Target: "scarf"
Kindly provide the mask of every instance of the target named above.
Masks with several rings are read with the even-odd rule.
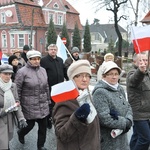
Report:
[[[11,90],[12,82],[11,78],[10,81],[6,83],[1,79],[3,78],[0,78],[0,88],[3,90],[4,94],[4,106],[3,110],[5,110],[15,105],[15,99]],[[16,106],[15,110],[13,109],[12,111],[18,110],[17,109],[17,108]],[[10,110],[9,112],[11,112]]]
[[[102,80],[102,81],[109,85],[111,87],[117,90],[119,84],[117,83],[114,85],[110,84],[106,81],[103,79]]]

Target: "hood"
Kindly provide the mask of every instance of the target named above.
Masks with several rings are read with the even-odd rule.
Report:
[[[100,88],[105,89],[111,91],[116,91],[120,90],[121,86],[120,88],[120,85],[118,85],[118,89],[117,90],[107,84],[101,80],[99,81],[98,82],[95,86],[92,92],[92,96],[96,90]]]

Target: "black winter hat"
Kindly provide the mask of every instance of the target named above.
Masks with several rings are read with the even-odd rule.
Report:
[[[15,59],[18,59],[16,55],[12,55],[8,58],[8,62],[11,66],[12,65],[12,61]]]
[[[29,46],[28,45],[24,45],[23,50],[29,51]]]

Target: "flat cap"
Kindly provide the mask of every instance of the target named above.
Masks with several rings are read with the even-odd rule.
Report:
[[[28,59],[35,57],[40,57],[41,59],[41,53],[39,51],[35,50],[31,50],[27,52],[26,55]]]
[[[7,64],[3,64],[1,65],[0,66],[0,73],[13,73],[13,67],[11,65]]]

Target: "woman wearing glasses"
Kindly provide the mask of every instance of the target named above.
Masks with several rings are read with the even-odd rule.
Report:
[[[126,98],[125,93],[123,89],[118,83],[120,72],[121,74],[121,70],[114,62],[110,61],[109,61],[104,64],[102,72],[102,80],[99,81],[95,87],[93,91],[93,99],[96,110],[97,110],[100,121],[101,131],[101,135],[103,140],[102,145],[102,150],[129,150],[128,142],[126,133],[129,131],[132,125],[132,112],[131,107],[127,101]],[[117,137],[117,132],[119,132],[119,133]]]
[[[91,97],[89,93],[88,88],[90,82],[91,74],[91,70],[89,62],[86,60],[79,60],[77,61],[72,63],[69,67],[67,72],[69,79],[74,81],[78,89],[80,94],[79,95],[76,99],[72,99],[64,102],[56,103],[54,107],[53,114],[53,116],[55,131],[57,139],[57,150],[100,150],[100,130],[98,117],[95,109],[91,101]]]

